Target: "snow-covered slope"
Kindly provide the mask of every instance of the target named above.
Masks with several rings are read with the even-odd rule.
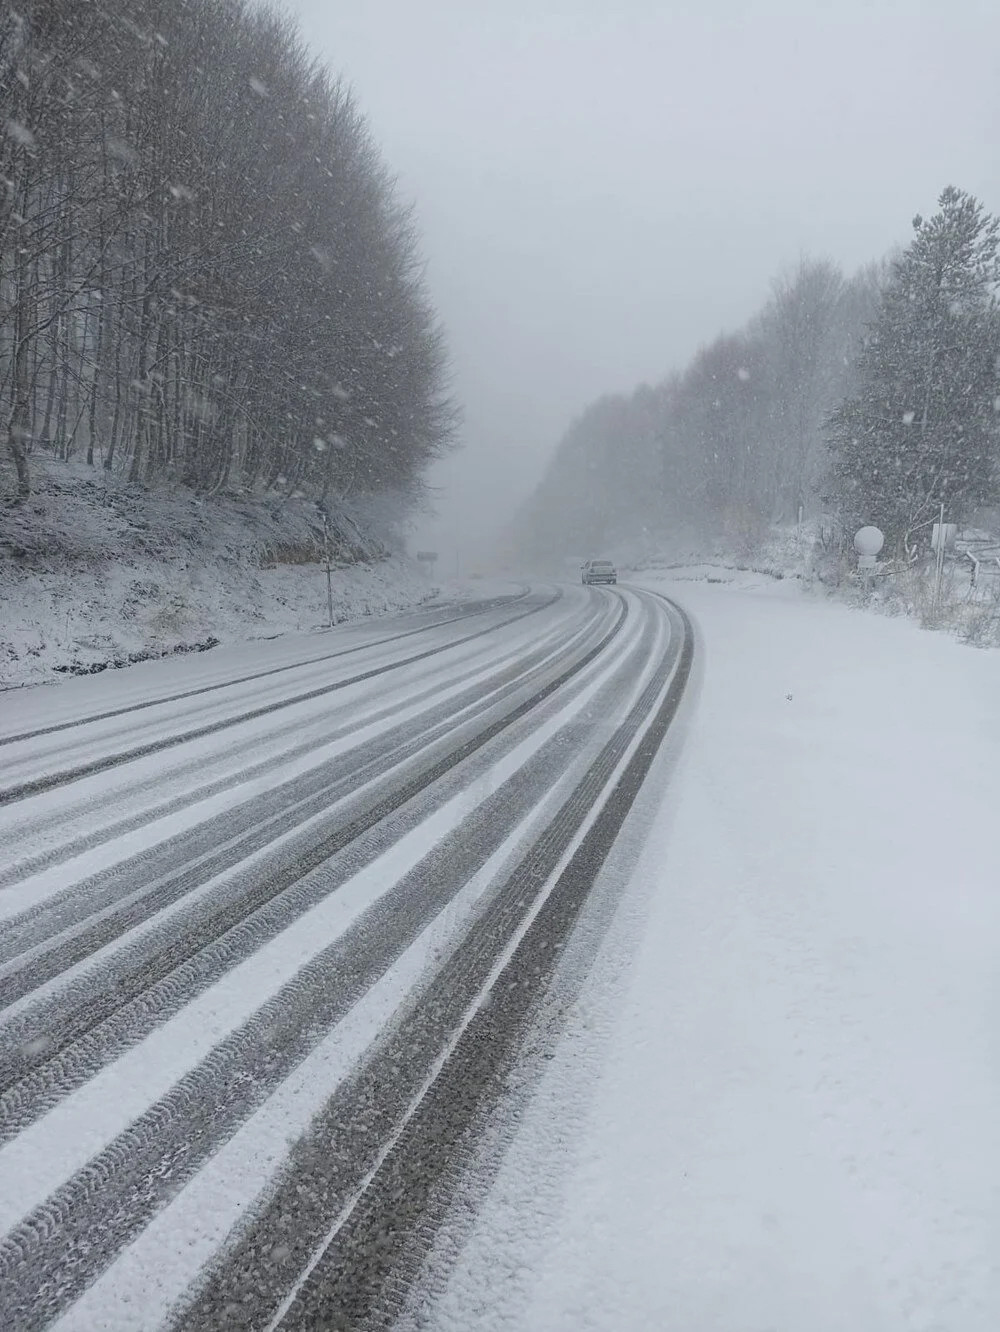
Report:
[[[37,492],[25,505],[0,511],[0,686],[7,687],[59,678],[60,673],[104,668],[175,651],[197,650],[215,643],[309,630],[327,622],[327,593],[321,530],[315,508],[303,502],[264,503],[229,499],[200,500],[187,492],[153,494],[105,480],[102,472],[73,464],[36,468]],[[362,532],[345,512],[332,532],[334,620],[339,621],[410,607],[432,597],[438,591],[414,565],[369,532]]]

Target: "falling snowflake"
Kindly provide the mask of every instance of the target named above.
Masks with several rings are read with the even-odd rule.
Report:
[[[205,424],[211,424],[217,415],[214,402],[190,389],[184,393],[184,405],[188,414],[194,419]]]
[[[21,147],[28,149],[33,149],[37,143],[35,136],[27,126],[20,122],[13,119],[7,119],[4,126],[5,132],[10,139]]]
[[[248,81],[250,89],[259,97],[264,98],[269,97],[269,90],[266,84],[255,77],[251,77]]]
[[[746,367],[740,366],[737,371],[737,377],[742,382],[748,382],[751,377],[750,372]]]
[[[134,147],[125,140],[113,135],[106,135],[105,140],[105,147],[109,156],[128,165],[133,164],[136,160],[138,155]]]
[[[909,410],[902,413],[901,419],[903,424],[908,426],[912,424],[915,418],[915,411]]]

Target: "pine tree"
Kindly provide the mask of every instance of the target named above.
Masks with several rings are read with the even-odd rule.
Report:
[[[939,210],[931,219],[914,218],[914,238],[893,266],[856,365],[858,391],[833,414],[828,427],[833,458],[831,491],[847,531],[870,522],[882,528],[898,550],[925,538],[943,502],[947,520],[962,522],[975,507],[992,501],[997,493],[997,466],[1000,323],[996,295],[999,274],[1000,225],[974,197],[950,186],[939,196]]]

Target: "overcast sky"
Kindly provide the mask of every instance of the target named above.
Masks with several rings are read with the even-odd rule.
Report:
[[[1000,212],[1000,0],[537,0],[278,0],[296,15],[311,47],[350,82],[406,198],[416,204],[431,295],[446,325],[457,395],[463,406],[462,451],[435,471],[441,518],[418,534],[452,558],[457,543],[466,559],[477,538],[504,519],[533,484],[570,419],[599,394],[662,378],[719,331],[740,326],[765,299],[772,276],[805,254],[832,258],[851,270],[907,240],[912,214],[930,211],[942,186],[954,182]]]

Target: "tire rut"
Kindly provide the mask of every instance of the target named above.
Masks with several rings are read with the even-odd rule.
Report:
[[[412,656],[378,666],[345,679],[336,681],[227,717],[112,754],[103,756],[61,771],[33,778],[0,790],[0,807],[36,795],[113,768],[272,714],[283,709],[316,699],[358,683],[374,678],[430,658],[498,630],[547,608],[557,600],[561,594],[557,595],[505,620],[440,646],[427,649]]]
[[[258,680],[340,658],[369,648],[381,646],[496,609],[524,598],[529,593],[525,591],[515,595],[469,604],[471,608],[461,610],[459,614],[380,639],[343,649],[207,685],[114,709],[8,736],[0,736],[0,747],[43,737],[76,727],[111,719]]]
[[[269,756],[263,762],[252,760],[260,745],[260,737],[232,738],[228,743],[214,748],[207,765],[213,768],[223,764],[221,776],[205,780],[206,757],[200,756],[172,769],[171,780],[177,785],[187,778],[190,782],[177,795],[90,831],[70,834],[68,841],[64,831],[65,811],[60,809],[19,822],[22,829],[30,828],[35,836],[53,829],[60,837],[60,844],[54,848],[28,854],[0,870],[0,889],[12,886],[29,876],[111,840],[144,827],[153,818],[161,818],[208,799],[232,786],[234,779],[233,765],[239,764],[238,779],[246,782],[260,777],[280,763],[294,761],[323,744],[347,736],[357,723],[353,722],[319,736],[323,720],[321,716],[293,719],[268,731],[268,747],[304,734],[309,738]],[[154,773],[129,785],[129,798],[157,792],[163,783],[163,773]],[[432,685],[407,697],[407,705],[429,700],[443,688],[437,677],[431,674]],[[398,704],[394,703],[365,716],[365,724],[380,722],[398,711]],[[581,635],[611,618],[604,607],[604,614],[592,615],[578,628]],[[482,668],[470,664],[467,674],[456,675],[449,683],[456,686]],[[75,822],[85,818],[86,806],[74,812]],[[545,640],[555,643],[556,634]]]
[[[483,715],[520,689],[529,687],[541,663],[552,655],[551,649],[542,649],[503,669],[495,678],[444,701],[410,723],[367,743],[362,751],[348,750],[331,760],[122,861],[5,920],[0,947],[0,1009],[20,996],[9,964],[19,960],[42,983],[149,916],[175,898],[169,895],[123,909],[128,918],[118,929],[109,921],[95,922],[93,931],[57,946],[63,950],[62,965],[23,955],[128,897],[133,898],[162,879],[174,878],[202,860],[195,886],[226,870],[344,795],[343,787],[369,780],[455,729],[473,724],[475,717],[460,714],[477,706]],[[323,735],[323,745],[350,737],[354,727],[347,725]],[[448,684],[451,689],[482,671],[476,666]],[[571,660],[578,650],[576,635],[564,648]],[[579,636],[584,642],[598,630],[596,625]],[[256,775],[265,775],[273,763],[264,763]],[[380,716],[389,718],[399,709],[392,707]],[[290,757],[284,752],[276,763],[286,764]]]
[[[174,1332],[212,1332],[225,1327],[252,1329],[277,1325],[289,1329],[319,1328],[353,1332],[390,1326],[434,1236],[431,1195],[457,1178],[454,1168],[485,1114],[504,1098],[507,1080],[562,949],[676,711],[691,667],[692,647],[689,625],[685,637],[643,697],[647,717],[676,660],[675,677],[646,734],[489,993],[489,1002],[478,1006],[449,1054],[448,1038],[483,991],[495,962],[583,822],[597,765],[589,772],[556,820],[490,903],[490,924],[464,941],[402,1015],[368,1062],[340,1087],[296,1147],[276,1187],[174,1323]],[[606,781],[629,746],[621,733],[607,745],[600,763]]]
[[[174,919],[156,928],[137,953],[129,951],[6,1023],[2,1030],[5,1049],[0,1059],[0,1122],[4,1124],[0,1142],[14,1136],[53,1103],[150,1030],[314,904],[314,895],[305,891],[281,901],[302,879],[365,836],[377,831],[329,877],[320,896],[324,896],[382,852],[427,814],[426,808],[416,808],[392,830],[379,826],[408,802],[552,696],[605,650],[626,622],[627,608],[623,603],[618,618],[598,642],[539,691],[398,786],[331,830],[323,829],[291,854],[284,848],[217,893],[214,913],[195,922],[186,933]],[[108,1046],[97,1039],[98,1030],[120,1011],[123,1018],[108,1028]],[[442,804],[448,793],[441,791],[437,801]]]
[[[8,1283],[5,1302],[25,1331],[44,1324],[94,1277],[326,1034],[359,996],[382,974],[502,841],[512,821],[531,810],[571,761],[575,750],[559,732],[540,749],[530,764],[491,795],[467,821],[354,924],[351,930],[321,952],[241,1029],[215,1048],[205,1060],[21,1224],[0,1247],[0,1281]],[[552,827],[559,830],[560,845],[582,819],[600,784],[593,768],[574,793],[539,844],[548,844]],[[476,976],[495,957],[497,908],[491,898],[462,954],[477,959]],[[513,930],[523,909],[523,883],[508,886],[499,910],[503,932]],[[590,728],[600,728],[602,712],[623,686],[616,676],[605,685]],[[527,873],[537,892],[537,869],[533,852]],[[608,745],[603,746],[598,766],[607,762]]]

